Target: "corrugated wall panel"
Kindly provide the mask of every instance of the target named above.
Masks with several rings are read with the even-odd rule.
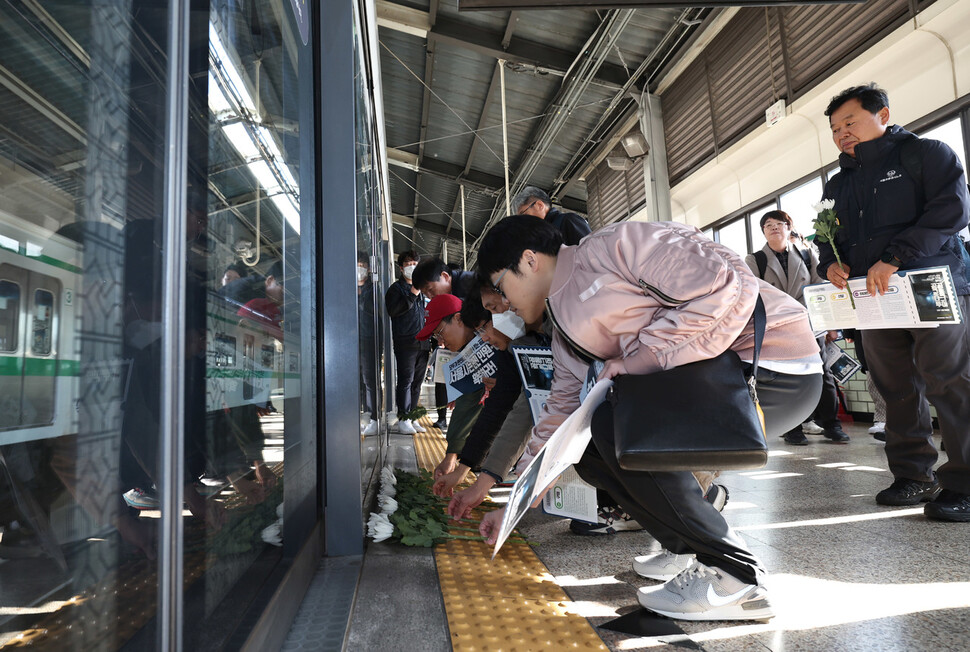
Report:
[[[909,14],[910,0],[871,0],[863,5],[839,5],[787,7],[783,9],[782,17],[789,57],[793,89],[797,95],[830,71],[842,60],[871,38],[887,28],[892,27]]]
[[[678,79],[662,96],[664,119],[664,128],[669,172],[672,183],[699,162],[714,155],[714,132],[708,90],[706,70],[706,61],[701,57],[688,67]]]

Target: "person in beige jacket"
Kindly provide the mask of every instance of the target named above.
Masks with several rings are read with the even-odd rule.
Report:
[[[826,282],[817,274],[818,257],[812,249],[800,247],[791,241],[793,223],[791,218],[785,211],[773,210],[764,214],[759,222],[767,242],[762,250],[746,256],[745,261],[749,268],[763,280],[804,304],[803,292],[805,285]],[[813,423],[822,427],[811,432],[825,436],[831,443],[847,444],[851,438],[842,430],[838,415],[839,402],[834,376],[823,367],[823,387],[819,402],[813,414],[814,419],[806,424],[799,424],[783,435],[786,443],[793,445],[807,445],[808,441],[802,427],[810,428]],[[839,337],[837,330],[820,334],[817,339],[820,348]]]
[[[778,435],[801,423],[816,405],[821,387],[821,360],[805,309],[791,297],[758,279],[735,252],[707,238],[695,228],[680,224],[628,222],[611,225],[586,237],[578,246],[564,247],[557,231],[535,217],[515,216],[502,220],[485,235],[478,253],[478,267],[509,300],[514,311],[528,323],[546,313],[557,328],[553,336],[554,376],[551,393],[518,468],[520,472],[564,420],[580,405],[580,392],[593,362],[602,364],[601,378],[625,374],[647,374],[718,356],[729,348],[750,363],[753,351],[753,313],[759,294],[765,305],[767,321],[758,374],[758,390],[768,435]],[[762,582],[766,569],[708,501],[691,472],[632,472],[618,466],[613,438],[612,408],[608,402],[600,406],[594,419],[593,439],[577,469],[587,482],[605,489],[662,544],[668,557],[655,578],[668,580],[664,585],[639,589],[640,605],[665,616],[693,620],[765,620],[774,615]],[[492,511],[480,524],[481,534],[493,542],[503,514]],[[717,398],[697,396],[698,402]]]

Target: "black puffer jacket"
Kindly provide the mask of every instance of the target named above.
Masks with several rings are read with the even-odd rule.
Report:
[[[900,270],[949,265],[958,295],[970,294],[965,272],[962,241],[956,234],[967,226],[970,204],[964,171],[956,154],[946,144],[932,140],[919,140],[919,151],[922,161],[922,185],[906,168],[901,159],[902,142],[916,135],[894,125],[882,137],[855,145],[855,159],[843,153],[839,159],[841,170],[825,185],[824,198],[835,200],[835,210],[842,226],[835,238],[843,262],[849,266],[851,277],[864,276],[886,251],[903,261]],[[828,268],[836,259],[830,243],[818,242],[820,257],[818,272],[824,279]]]

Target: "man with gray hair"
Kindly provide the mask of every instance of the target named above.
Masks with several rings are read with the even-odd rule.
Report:
[[[552,207],[550,197],[545,191],[533,186],[528,186],[515,195],[510,205],[514,213],[534,216],[546,220],[562,233],[565,245],[570,246],[578,244],[580,240],[591,232],[591,228],[586,220],[576,213],[564,212]]]

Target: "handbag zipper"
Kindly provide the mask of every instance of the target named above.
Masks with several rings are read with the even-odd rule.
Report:
[[[546,309],[551,321],[556,329],[563,337],[572,349],[590,360],[598,361],[602,362],[603,360],[597,356],[593,355],[577,344],[575,342],[565,331],[561,326],[553,313],[549,299],[547,297],[545,300]]]

